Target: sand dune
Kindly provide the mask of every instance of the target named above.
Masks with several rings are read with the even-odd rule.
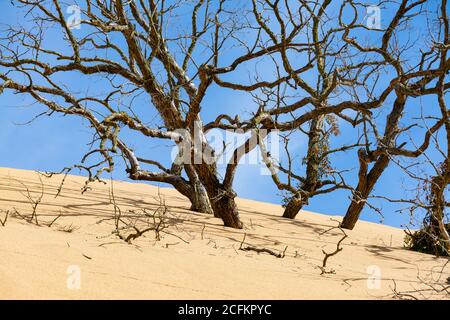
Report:
[[[136,183],[114,182],[116,203],[125,216],[135,209],[154,209],[160,200],[158,192],[170,208],[169,226],[156,242],[154,232],[149,232],[128,245],[114,234],[114,208],[110,199],[110,184],[92,184],[92,189],[83,195],[80,191],[85,178],[69,175],[60,195],[55,198],[62,176],[43,179],[44,195],[37,209],[39,227],[16,217],[9,217],[5,227],[0,226],[0,299],[39,299],[253,299],[392,299],[394,283],[398,292],[421,291],[413,293],[420,298],[443,298],[430,289],[429,284],[443,284],[450,275],[450,267],[442,268],[447,260],[403,249],[404,232],[396,228],[361,221],[343,242],[343,251],[328,259],[327,271],[334,269],[335,273],[321,275],[320,267],[324,256],[322,250],[333,252],[342,234],[338,229],[328,230],[337,224],[339,217],[323,215],[303,211],[294,222],[279,217],[283,209],[277,205],[241,199],[237,200],[245,226],[245,230],[235,230],[223,227],[220,220],[210,216],[190,212],[188,202],[174,190]],[[0,169],[0,209],[19,212],[23,216],[32,212],[26,188],[33,200],[39,197],[41,186],[38,173],[22,170]],[[287,247],[284,259],[269,254],[238,250],[245,233],[245,245],[281,252]],[[60,216],[50,228],[44,225]],[[72,282],[79,270],[79,282]],[[0,210],[0,219],[5,215]]]

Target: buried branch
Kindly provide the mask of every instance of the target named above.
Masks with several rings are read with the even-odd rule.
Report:
[[[336,249],[332,252],[328,253],[324,250],[322,250],[324,257],[322,264],[321,268],[320,266],[321,271],[321,275],[326,274],[334,274],[336,270],[332,269],[328,270],[326,268],[328,260],[330,257],[334,256],[343,250],[341,246],[342,243],[348,236],[344,230],[339,226],[330,229],[325,232],[327,232],[331,230],[336,228],[340,230],[342,232],[343,236],[338,242],[336,245]]]
[[[278,253],[270,249],[266,248],[260,248],[248,245],[247,244],[244,248],[244,243],[246,238],[246,234],[245,232],[244,237],[240,245],[239,250],[246,251],[254,251],[258,253],[258,254],[263,253],[267,253],[274,256],[278,258],[284,258],[287,250],[288,246],[286,246],[283,252],[278,252]]]
[[[418,300],[418,298],[417,297],[413,295],[408,293],[400,292],[397,289],[397,284],[395,280],[393,279],[392,278],[393,284],[394,286],[392,287],[393,297],[397,299],[404,300]]]
[[[402,300],[406,300],[433,299],[433,300],[437,299],[448,298],[450,295],[450,278],[442,279],[443,268],[438,275],[438,279],[434,280],[433,277],[433,271],[430,275],[430,279],[423,279],[418,273],[417,278],[419,282],[423,287],[421,288],[414,288],[413,290],[403,291],[398,291],[396,281],[392,278],[393,286],[391,287],[393,299],[394,298]]]
[[[5,215],[3,219],[0,218],[0,223],[4,228],[5,226],[9,215],[9,211],[7,211],[6,210]],[[1,209],[0,212],[3,212]]]

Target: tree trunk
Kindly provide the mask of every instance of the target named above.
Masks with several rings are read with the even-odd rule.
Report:
[[[389,157],[383,153],[377,156],[368,155],[365,149],[363,148],[358,150],[358,154],[360,166],[359,173],[359,179],[357,187],[354,193],[352,201],[341,224],[341,227],[347,229],[352,230],[357,222],[364,207],[368,197],[372,191],[376,183],[388,165],[390,161]],[[398,95],[393,105],[392,111],[387,117],[385,132],[382,143],[382,146],[393,146],[398,133],[398,125],[405,107],[406,97],[402,95]],[[368,164],[374,161],[376,162],[368,174]]]
[[[172,186],[180,193],[190,200],[191,206],[189,210],[201,213],[210,214],[213,212],[209,202],[208,197],[204,189],[201,185],[194,185],[186,181],[182,182],[178,182],[172,183]]]
[[[437,176],[432,179],[431,184],[430,192],[432,208],[431,207],[430,227],[431,235],[437,239],[437,244],[441,246],[446,251],[450,254],[450,237],[445,225],[444,220],[444,211],[446,206],[444,193],[445,189],[448,184],[448,178],[450,178],[450,172],[444,172],[442,176]]]
[[[443,251],[450,255],[450,237],[444,222],[445,216],[445,209],[447,205],[445,198],[445,193],[450,181],[450,123],[448,120],[448,109],[445,102],[444,83],[445,77],[443,74],[439,80],[438,85],[440,89],[438,93],[438,101],[443,119],[446,119],[445,124],[447,148],[446,157],[439,170],[439,174],[431,179],[430,192],[430,201],[432,205],[431,212],[430,223],[433,235],[437,238],[437,244],[442,247]],[[441,59],[441,66],[448,61],[444,59],[447,52],[445,49],[445,54]],[[436,250],[439,254],[439,249],[437,246]],[[444,21],[446,22],[448,29],[448,21]],[[448,43],[448,37],[445,42]]]
[[[191,200],[191,206],[190,210],[193,211],[201,213],[209,214],[213,214],[213,210],[209,201],[206,191],[199,181],[198,183],[193,184],[193,192]]]
[[[300,194],[292,196],[285,208],[283,215],[284,218],[294,219],[304,205],[307,204],[309,199],[315,192],[320,179],[319,174],[320,166],[322,161],[321,156],[324,140],[323,130],[324,120],[324,116],[321,116],[311,121],[309,133],[309,138],[307,155],[306,176],[306,182],[302,184]]]
[[[184,181],[172,183],[175,189],[190,200],[191,204],[190,210],[196,212],[208,214],[212,214],[213,212],[212,208],[209,201],[207,193],[203,187],[200,182],[193,184],[192,182]]]
[[[213,210],[210,204],[209,199],[207,193],[200,180],[196,172],[194,166],[187,164],[184,167],[187,175],[188,175],[192,190],[189,198],[191,201],[191,206],[190,210],[192,211],[209,214],[213,214]]]
[[[346,214],[343,219],[341,226],[342,228],[352,230],[356,224],[365,205],[365,201],[366,199],[367,198],[354,196],[350,205],[347,210]]]
[[[289,201],[287,204],[283,213],[283,218],[295,219],[296,216],[304,205],[304,200],[303,202],[301,196],[293,196]]]
[[[355,226],[370,194],[379,178],[387,167],[390,161],[387,155],[382,155],[378,158],[373,167],[367,175],[366,174],[368,168],[368,164],[364,154],[363,156],[364,149],[360,149],[358,153],[360,158],[360,168],[358,185],[354,193],[351,204],[349,206],[341,224],[341,228],[352,230]]]
[[[204,188],[205,188],[215,217],[221,218],[225,226],[233,228],[242,229],[244,224],[240,221],[239,214],[235,200],[236,195],[231,186],[227,187],[224,183],[221,183],[218,177],[217,166],[213,158],[214,150],[208,145],[207,140],[202,130],[202,127],[199,127],[200,121],[195,121],[191,127],[191,138],[194,143],[194,146],[201,146],[201,154],[196,153],[196,149],[192,146],[190,150],[191,156],[191,162],[200,181]],[[199,159],[195,156],[200,156],[200,159]]]
[[[232,189],[226,189],[220,182],[217,177],[217,171],[215,165],[205,164],[207,163],[202,163],[196,165],[198,175],[208,195],[213,212],[215,217],[220,217],[223,221],[225,226],[233,228],[242,229],[243,225],[239,218],[239,214],[235,200],[236,195]]]
[[[131,159],[130,163],[132,164],[130,168],[126,170],[130,179],[139,181],[139,180],[143,181],[162,182],[172,185],[177,191],[189,199],[191,203],[191,207],[190,210],[198,212],[211,214],[213,211],[209,202],[208,196],[192,166],[184,166],[186,172],[189,178],[189,180],[184,179],[181,174],[183,167],[176,164],[172,165],[172,173],[167,175],[167,176],[155,174],[154,173],[139,169],[138,160],[130,150],[119,140],[119,146],[126,156]]]
[[[224,195],[217,195],[221,198],[215,199],[217,200],[212,200],[212,206],[215,216],[219,216],[223,221],[225,226],[238,229],[242,229],[244,224],[240,221],[238,209],[234,199],[234,195],[232,196],[226,194]],[[218,191],[223,193],[223,190]]]

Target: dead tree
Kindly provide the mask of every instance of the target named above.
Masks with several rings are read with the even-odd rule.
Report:
[[[81,117],[94,129],[96,146],[82,158],[96,158],[94,165],[81,165],[95,181],[102,173],[114,170],[114,155],[119,154],[125,161],[130,179],[169,183],[190,199],[195,210],[207,212],[210,204],[215,216],[222,218],[227,227],[242,228],[232,186],[237,163],[230,163],[224,179],[220,179],[213,151],[205,137],[206,130],[201,118],[205,95],[213,81],[211,70],[218,66],[220,53],[224,43],[239,30],[237,8],[233,3],[225,1],[198,0],[193,3],[180,0],[167,2],[131,0],[111,0],[107,1],[87,0],[80,2],[80,19],[71,25],[64,15],[65,9],[61,1],[16,0],[12,2],[32,18],[32,26],[12,27],[5,31],[1,44],[0,74],[2,90],[9,89],[19,94],[25,94],[48,109],[43,114],[51,115],[57,113]],[[185,157],[168,168],[154,160],[138,156],[123,133],[126,129],[154,141],[158,139],[173,140]],[[233,160],[238,162],[242,155],[256,147],[249,142],[236,149]],[[191,12],[191,20],[175,19],[187,10]],[[143,169],[143,165],[151,165],[159,170],[155,172]],[[49,29],[53,32],[52,46],[48,42]],[[160,122],[145,120],[152,117],[155,112]],[[185,24],[183,28],[172,28],[176,23]],[[77,77],[77,84],[72,83],[68,77]],[[78,90],[83,83],[89,87]],[[186,178],[180,173],[184,170]]]
[[[336,148],[330,148],[329,143],[330,135],[337,130],[333,125],[328,128],[325,127],[323,119],[327,117],[321,117],[319,121],[313,120],[310,126],[309,131],[305,133],[308,139],[308,145],[306,154],[302,161],[293,158],[289,149],[290,137],[290,133],[287,133],[283,138],[285,146],[284,149],[287,156],[286,165],[268,156],[269,153],[266,148],[264,142],[259,143],[263,161],[271,173],[272,179],[278,189],[287,192],[285,199],[283,217],[287,218],[294,219],[301,209],[315,196],[327,194],[339,189],[352,189],[345,181],[344,176],[345,170],[336,170],[333,166],[330,156],[339,153],[341,157],[346,155],[345,152],[359,145],[358,143],[340,146]],[[296,167],[295,162],[299,163],[305,167],[303,175],[294,171]],[[282,182],[281,174],[285,176],[286,181]]]
[[[445,224],[445,211],[447,204],[445,193],[447,188],[450,183],[450,127],[449,110],[447,107],[445,97],[446,76],[450,69],[450,65],[448,57],[448,52],[450,48],[450,25],[447,13],[447,1],[443,0],[441,7],[441,15],[443,27],[443,42],[440,48],[440,68],[444,71],[440,76],[436,87],[437,91],[437,96],[441,119],[444,121],[444,125],[446,140],[445,158],[435,175],[431,180],[430,189],[430,204],[431,202],[430,225],[432,234],[439,239],[439,245],[443,247],[447,253],[450,253],[450,239],[449,232]]]
[[[445,75],[449,62],[438,63],[442,45],[437,42],[430,43],[427,49],[420,48],[420,54],[416,54],[418,62],[412,70],[401,57],[410,51],[407,46],[400,47],[395,45],[397,52],[391,51],[390,47],[395,43],[396,31],[402,24],[409,27],[414,21],[414,17],[428,9],[423,7],[425,1],[418,1],[414,2],[403,0],[400,4],[386,31],[383,35],[380,47],[363,47],[350,38],[345,40],[352,44],[362,52],[373,52],[385,57],[387,63],[393,66],[400,80],[395,89],[395,99],[390,112],[386,117],[383,134],[379,134],[373,119],[367,116],[365,120],[367,127],[373,127],[373,133],[375,137],[375,148],[361,148],[358,152],[359,164],[358,183],[353,193],[353,197],[342,223],[342,228],[353,229],[368,199],[376,184],[390,163],[393,157],[400,156],[414,158],[419,156],[426,150],[429,145],[431,135],[443,125],[443,121],[437,121],[423,134],[423,143],[414,151],[404,149],[406,143],[397,144],[401,134],[414,127],[414,125],[400,126],[409,101],[411,102],[419,97],[435,93],[434,82],[439,77]],[[440,6],[430,7],[439,13],[433,22],[446,20],[446,2],[443,1]],[[445,40],[448,36],[448,31],[444,24],[444,28],[440,25],[430,37]]]
[[[406,150],[402,148],[386,148],[386,152],[383,156],[394,162],[412,179],[418,181],[417,195],[411,199],[393,199],[384,196],[386,200],[409,204],[408,210],[413,217],[417,211],[425,216],[421,230],[414,232],[408,232],[407,243],[411,249],[441,255],[449,255],[450,249],[449,223],[446,211],[449,205],[447,188],[450,183],[450,126],[449,111],[446,101],[446,96],[449,87],[448,76],[450,68],[450,61],[448,54],[450,43],[447,1],[442,1],[439,10],[440,15],[439,36],[434,48],[435,53],[434,60],[437,64],[431,76],[434,81],[429,81],[427,77],[423,81],[432,85],[426,88],[424,86],[417,89],[422,95],[430,95],[434,99],[429,104],[430,114],[427,118],[433,119],[434,125],[426,127],[423,143],[415,150]],[[393,157],[397,155],[414,159],[413,163],[404,164],[401,160]],[[418,174],[413,170],[419,170]],[[437,77],[433,77],[436,73]]]
[[[127,213],[123,214],[122,210],[118,204],[117,204],[114,192],[113,181],[111,181],[110,201],[114,209],[114,220],[115,228],[112,233],[130,245],[135,240],[143,236],[150,231],[154,232],[156,241],[161,241],[161,233],[164,233],[169,226],[169,219],[170,210],[161,194],[158,191],[158,203],[156,209],[151,209],[145,208],[137,210],[131,210]]]
[[[239,9],[233,1],[198,0],[194,4],[180,0],[165,2],[132,0],[84,1],[77,24],[68,24],[61,1],[14,0],[32,19],[32,25],[8,28],[1,42],[1,88],[27,95],[48,109],[43,114],[51,115],[56,113],[81,117],[94,131],[93,148],[83,158],[79,168],[88,171],[91,180],[98,180],[103,172],[109,172],[114,169],[116,153],[124,159],[130,179],[169,183],[190,199],[195,210],[206,211],[210,204],[215,216],[222,218],[226,226],[242,228],[232,186],[239,162],[245,154],[255,149],[257,143],[273,130],[287,131],[327,114],[354,108],[359,104],[349,101],[335,105],[326,105],[325,101],[336,85],[336,75],[321,73],[324,79],[323,98],[300,77],[312,68],[319,56],[319,69],[323,71],[324,65],[317,41],[315,46],[298,42],[303,27],[318,20],[305,2],[300,2],[306,18],[291,17],[293,23],[289,32],[284,27],[277,36],[261,18],[256,0]],[[297,86],[311,95],[292,105],[266,107],[262,104],[250,119],[241,122],[235,115],[219,114],[213,122],[203,125],[201,115],[206,103],[204,98],[213,82],[224,88],[249,91],[277,88],[282,85]],[[206,140],[207,130],[214,129],[237,129],[252,133],[249,139],[235,149],[222,180],[219,174],[214,150]],[[271,59],[277,54],[286,74],[272,81],[260,81],[247,85],[225,81],[224,77],[246,63],[257,63],[259,58]],[[180,160],[167,167],[157,161],[138,155],[126,137],[127,130],[144,137],[149,141],[172,140],[179,148]],[[307,60],[303,66],[295,67],[289,61],[290,50],[317,55]],[[225,43],[238,49],[229,54],[234,60],[230,65],[220,66],[220,56]],[[279,122],[279,118],[310,104],[314,109],[291,121]],[[169,28],[175,23],[187,23],[184,19],[172,20],[188,9],[192,18],[183,30]],[[283,26],[277,5],[266,1],[273,9],[273,16]],[[158,121],[147,121],[146,106],[159,117]],[[238,32],[249,32],[253,38],[244,42],[238,38]],[[359,108],[375,107],[383,101],[363,103]],[[54,35],[51,47],[45,35],[49,29]],[[70,75],[82,79],[75,84],[69,80]],[[156,172],[143,169],[147,164],[157,168]],[[85,165],[89,158],[95,164]],[[55,49],[55,43],[62,46]]]
[[[440,75],[434,88],[427,91],[435,93],[438,110],[438,116],[437,124],[442,124],[438,129],[443,129],[444,139],[439,139],[440,130],[429,130],[433,135],[434,148],[438,153],[440,158],[438,161],[436,157],[426,156],[425,164],[432,168],[432,173],[428,176],[423,174],[419,176],[412,173],[408,169],[403,166],[402,167],[410,176],[418,180],[425,194],[425,199],[421,199],[419,196],[414,199],[407,201],[412,204],[410,212],[414,212],[417,209],[424,209],[425,213],[424,224],[421,230],[415,233],[410,235],[413,248],[422,241],[428,245],[431,241],[431,247],[426,250],[433,250],[436,255],[450,255],[450,241],[449,230],[450,223],[446,214],[446,210],[449,205],[447,190],[450,183],[450,127],[449,110],[447,106],[445,96],[450,86],[446,81],[446,77],[450,69],[448,53],[450,47],[449,24],[447,12],[446,1],[442,1],[441,11],[443,34],[443,41],[439,47],[439,66],[443,71]]]
[[[120,130],[124,127],[138,132],[147,137],[171,138],[170,132],[150,129],[143,124],[141,118],[136,115],[133,100],[144,92],[149,95],[154,106],[160,111],[163,124],[168,131],[177,129],[180,125],[181,117],[180,106],[182,101],[176,97],[183,88],[190,90],[190,97],[194,99],[196,88],[190,84],[186,75],[187,63],[180,68],[167,50],[167,44],[162,45],[163,26],[160,21],[166,15],[170,15],[172,8],[157,8],[155,2],[151,1],[145,6],[141,1],[131,4],[124,1],[85,1],[85,8],[75,8],[80,11],[80,19],[75,26],[63,13],[68,9],[59,1],[38,1],[20,0],[13,3],[32,15],[33,27],[11,27],[6,31],[2,40],[2,52],[0,65],[6,68],[1,75],[3,81],[2,88],[28,94],[38,102],[49,107],[47,114],[60,113],[79,116],[86,120],[95,131],[93,142],[98,142],[98,148],[93,148],[82,158],[82,164],[75,167],[88,171],[90,181],[97,180],[102,173],[112,171],[114,167],[113,155],[119,153],[125,160],[130,179],[168,183],[191,200],[191,210],[209,213],[211,209],[206,193],[192,165],[175,163],[168,168],[156,161],[139,157],[130,146],[119,137]],[[74,87],[55,79],[65,73],[78,77],[92,84],[96,75],[102,78],[102,95],[76,96]],[[151,64],[156,60],[165,65],[169,72],[167,78],[171,88],[164,88],[156,77],[157,70],[151,70]],[[44,41],[48,26],[54,24],[60,27],[56,32],[61,36],[53,40],[62,46],[57,50],[48,49],[51,45]],[[193,50],[199,37],[211,27],[210,17],[205,13],[202,29],[197,30],[194,22],[191,46]],[[9,74],[27,75],[28,82],[22,83]],[[192,14],[195,23],[197,12],[205,1],[199,1]],[[84,164],[93,156],[98,162],[91,166]],[[148,164],[160,171],[152,171],[141,169]],[[130,106],[120,102],[130,96]],[[61,47],[68,46],[73,53],[66,53]],[[78,27],[87,31],[82,35],[76,32]],[[186,173],[187,179],[181,175],[183,168]],[[175,87],[173,82],[179,82],[183,84]],[[127,46],[120,45],[119,41],[125,41]]]
[[[14,0],[32,19],[33,25],[7,29],[1,42],[0,71],[1,87],[28,96],[47,108],[45,114],[51,115],[56,113],[80,117],[94,129],[93,148],[82,160],[93,159],[94,165],[82,165],[95,181],[103,172],[113,171],[116,153],[124,159],[130,179],[169,183],[192,201],[194,209],[208,212],[209,203],[215,216],[222,218],[226,226],[242,228],[232,186],[239,162],[245,154],[251,152],[273,131],[290,132],[308,127],[309,142],[305,181],[289,190],[295,205],[298,199],[322,192],[318,188],[323,182],[320,171],[323,166],[323,123],[329,119],[345,121],[356,128],[371,127],[376,141],[375,151],[366,147],[367,158],[361,150],[360,182],[353,193],[352,207],[342,227],[352,228],[370,192],[388,163],[384,155],[408,152],[395,144],[399,124],[407,99],[426,93],[430,84],[442,73],[442,68],[435,67],[435,44],[421,54],[407,44],[397,43],[398,33],[407,32],[406,26],[417,18],[426,0],[393,2],[381,1],[395,9],[394,15],[386,28],[372,28],[362,23],[361,12],[367,6],[351,0],[344,0],[336,6],[331,0],[317,1],[285,1],[253,0],[237,5],[235,1],[221,0],[174,1],[108,0],[84,0],[80,6],[79,30],[67,21],[61,1]],[[243,120],[235,114],[218,112],[208,124],[202,124],[203,110],[211,104],[204,98],[213,86],[250,93],[255,102],[249,116]],[[215,151],[205,137],[210,129],[237,130],[251,134],[247,141],[235,149],[222,177],[219,172]],[[150,142],[172,140],[178,147],[179,159],[168,166],[138,154],[125,132],[133,132]],[[382,137],[372,122],[374,111],[382,108],[393,95],[397,98]],[[258,70],[259,63],[264,64],[264,73],[251,73],[247,83],[235,75],[245,67]],[[52,30],[52,42],[67,46],[55,49],[43,35]],[[417,65],[408,58],[415,55],[423,58]],[[372,40],[363,46],[361,32]],[[75,84],[68,80],[68,75],[82,79]],[[156,173],[142,168],[149,165],[157,168]],[[222,58],[225,47],[229,49],[226,59]],[[287,216],[294,217],[296,210],[289,210]],[[363,144],[368,146],[374,143],[368,139]],[[186,12],[190,13],[189,21],[184,20]],[[159,120],[149,120],[154,114]]]
[[[423,0],[415,1],[404,0],[398,3],[391,1],[381,1],[377,7],[394,13],[389,20],[383,15],[384,26],[369,26],[362,20],[368,5],[353,1],[343,1],[336,7],[333,1],[303,1],[291,2],[260,0],[252,0],[253,19],[249,23],[256,32],[254,45],[245,47],[247,54],[239,57],[226,67],[211,68],[212,79],[221,87],[251,93],[256,103],[252,116],[244,121],[221,115],[209,126],[223,129],[255,127],[289,133],[297,130],[308,134],[308,149],[306,153],[303,176],[298,174],[288,165],[284,171],[282,164],[265,161],[272,173],[273,179],[279,189],[288,191],[290,195],[284,216],[293,218],[310,197],[319,192],[325,179],[319,174],[325,159],[319,155],[328,153],[324,148],[328,143],[323,127],[324,120],[331,119],[331,123],[345,122],[353,127],[355,137],[363,136],[362,143],[356,142],[353,146],[364,145],[358,152],[360,165],[357,185],[352,192],[353,197],[342,226],[348,229],[353,228],[373,188],[390,162],[390,155],[418,156],[427,147],[430,133],[426,133],[422,146],[415,152],[405,149],[405,144],[396,144],[399,134],[413,128],[400,126],[407,103],[420,96],[429,94],[434,81],[444,71],[436,63],[438,44],[426,42],[428,38],[440,38],[440,32],[435,30],[416,40],[416,47],[397,39],[409,37],[411,27],[425,12],[430,13],[430,22],[437,22],[442,15],[435,13],[437,6]],[[223,80],[226,76],[243,66],[257,69],[258,63],[265,63],[264,74],[250,74],[251,83],[241,83]],[[393,104],[384,124],[384,132],[380,133],[383,122],[377,114],[385,109],[393,98]],[[330,191],[345,184],[339,178]],[[273,77],[266,74],[270,62],[273,66]],[[291,183],[297,175],[300,182],[297,186]],[[432,130],[436,130],[443,123],[437,123]],[[339,151],[345,146],[335,146]],[[286,182],[277,174],[284,175]]]

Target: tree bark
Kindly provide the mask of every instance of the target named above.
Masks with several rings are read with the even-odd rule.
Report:
[[[341,224],[341,227],[345,229],[352,230],[355,226],[365,205],[365,200],[366,202],[367,197],[361,196],[356,196],[354,195],[351,203],[347,210],[346,215],[345,215]]]
[[[241,229],[243,228],[243,224],[240,220],[238,209],[234,199],[236,195],[223,194],[219,194],[225,191],[218,189],[218,199],[214,199],[212,202],[212,207],[216,216],[219,216],[223,221],[225,226],[233,228]]]
[[[190,150],[192,167],[193,167],[201,183],[206,190],[213,213],[216,218],[221,218],[225,226],[233,228],[242,229],[244,224],[240,221],[238,209],[235,200],[236,194],[232,189],[232,185],[225,182],[221,183],[218,177],[217,165],[215,160],[213,159],[214,151],[208,143],[202,128],[198,125],[202,122],[198,119],[191,124],[190,130],[191,138],[194,144]],[[201,146],[201,153],[195,150],[194,146]]]
[[[187,163],[184,167],[187,174],[189,178],[189,183],[190,181],[192,192],[191,190],[189,198],[191,202],[191,206],[190,210],[196,212],[209,214],[213,214],[213,210],[209,200],[208,195],[199,178],[193,166]]]
[[[323,132],[324,117],[322,116],[312,120],[310,125],[308,149],[307,154],[306,177],[306,182],[302,183],[299,194],[292,196],[285,208],[283,215],[284,218],[295,219],[295,218],[303,206],[307,204],[310,197],[316,192],[320,177],[320,173],[321,157],[322,148],[321,144],[325,138]]]
[[[445,215],[444,214],[446,206],[445,193],[447,187],[450,181],[450,122],[448,116],[448,109],[446,105],[444,87],[445,79],[445,75],[442,75],[439,79],[438,84],[439,90],[438,95],[438,99],[441,115],[445,119],[446,143],[446,157],[440,168],[437,175],[431,179],[430,194],[430,201],[432,205],[430,223],[432,230],[433,236],[436,236],[438,244],[450,255],[450,237],[444,222]],[[445,44],[447,45],[450,41],[448,37],[449,23],[446,14],[446,3],[443,2],[441,9],[443,13],[443,20],[445,24],[446,34]],[[441,55],[441,66],[447,63],[446,53],[448,52],[446,48]]]
[[[301,196],[293,196],[289,201],[287,204],[283,213],[283,218],[295,219],[296,216],[304,205],[304,201],[302,200]]]
[[[220,182],[217,177],[217,170],[215,165],[203,162],[200,164],[196,164],[197,172],[200,179],[207,192],[214,215],[214,216],[222,219],[225,226],[233,228],[242,229],[244,224],[240,220],[238,209],[235,201],[236,193],[230,188],[226,188]]]
[[[213,210],[209,201],[206,191],[200,182],[197,182],[193,184],[193,191],[191,201],[191,206],[190,210],[193,211],[201,213],[209,214],[213,214]]]
[[[241,229],[243,228],[243,224],[240,220],[239,214],[237,206],[235,202],[235,198],[236,194],[231,190],[227,190],[222,187],[220,183],[216,183],[209,181],[203,183],[208,194],[213,212],[215,217],[221,218],[223,221],[225,226],[233,228]]]
[[[365,149],[358,150],[358,154],[360,166],[358,184],[353,195],[352,201],[348,208],[341,225],[342,228],[352,230],[355,226],[357,222],[369,196],[378,180],[391,161],[388,156],[384,151],[384,147],[391,147],[395,144],[395,140],[398,134],[398,125],[403,113],[406,101],[406,97],[399,94],[394,102],[391,113],[387,117],[384,136],[381,143],[381,148],[376,150],[369,155]],[[372,168],[368,174],[368,166],[370,162],[375,162]]]
[[[445,225],[444,220],[445,217],[444,212],[446,206],[445,195],[444,196],[445,189],[448,184],[450,176],[450,171],[446,170],[446,166],[444,164],[444,171],[442,175],[436,176],[431,180],[431,186],[430,190],[431,204],[432,204],[430,221],[430,229],[432,236],[436,238],[439,245],[443,247],[450,255],[450,237]]]
[[[171,183],[175,189],[190,200],[191,206],[189,210],[201,213],[212,214],[213,212],[212,208],[209,202],[208,196],[205,190],[200,182],[192,184],[194,183],[186,181],[182,182]]]
[[[360,173],[358,185],[354,193],[351,204],[349,206],[341,224],[341,228],[352,230],[355,226],[366,203],[366,202],[376,183],[384,171],[387,167],[390,161],[387,155],[381,155],[375,163],[373,167],[367,175],[365,174],[367,171],[368,165],[369,164],[360,158],[360,163],[365,162],[362,164],[360,164]]]

